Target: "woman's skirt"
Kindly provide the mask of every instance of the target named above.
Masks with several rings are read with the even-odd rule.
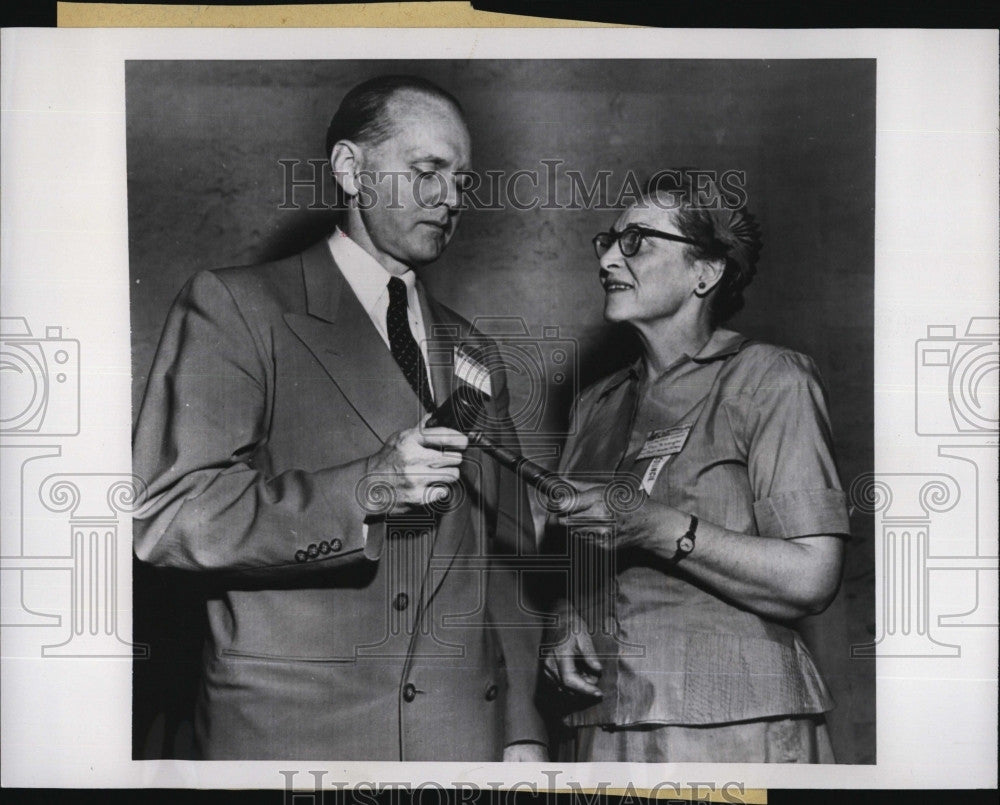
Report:
[[[560,760],[566,762],[661,762],[834,763],[835,759],[824,719],[820,716],[782,717],[718,725],[688,726],[638,725],[623,727],[594,725],[573,728],[559,747]]]

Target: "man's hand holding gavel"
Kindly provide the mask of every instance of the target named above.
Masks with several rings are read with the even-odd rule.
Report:
[[[399,431],[391,435],[379,451],[369,457],[366,476],[371,483],[390,487],[392,496],[392,505],[383,514],[402,514],[448,496],[447,484],[458,483],[462,454],[469,444],[469,438],[459,431],[446,427],[427,427],[428,415],[416,427]]]
[[[575,487],[557,474],[546,469],[506,446],[494,442],[483,427],[487,395],[463,383],[431,416],[428,425],[432,427],[446,426],[469,434],[469,441],[495,458],[499,463],[515,472],[523,480],[539,489],[553,503],[576,491]]]
[[[417,427],[400,431],[392,435],[378,452],[368,459],[367,476],[370,486],[364,497],[385,514],[400,514],[445,498],[449,494],[447,486],[459,482],[459,468],[463,453],[471,443],[484,450],[555,501],[576,489],[565,480],[506,447],[495,443],[479,429],[485,405],[485,395],[467,386],[460,386],[435,412],[425,417]],[[388,505],[379,507],[384,498],[392,495]]]

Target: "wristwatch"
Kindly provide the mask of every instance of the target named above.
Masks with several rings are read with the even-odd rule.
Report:
[[[672,563],[678,563],[685,557],[692,552],[695,546],[696,532],[698,524],[698,519],[695,515],[691,515],[690,523],[687,531],[677,540],[675,553],[672,558]]]

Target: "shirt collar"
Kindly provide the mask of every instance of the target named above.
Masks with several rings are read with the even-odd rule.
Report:
[[[387,292],[387,285],[393,274],[388,271],[372,256],[348,236],[338,226],[327,240],[331,255],[365,310],[370,313],[378,302],[381,296]],[[408,295],[416,286],[416,276],[414,271],[410,270],[399,276],[407,287]]]
[[[688,358],[696,363],[705,364],[736,354],[749,341],[747,337],[737,332],[720,328],[715,330],[709,339],[695,356],[684,356],[676,363],[675,367],[684,362],[683,358]],[[604,397],[627,380],[637,381],[645,378],[645,364],[641,356],[629,366],[609,376],[607,384],[599,397]]]
[[[737,332],[720,328],[715,330],[710,338],[702,348],[691,360],[700,363],[706,363],[738,353],[749,339],[745,336]]]

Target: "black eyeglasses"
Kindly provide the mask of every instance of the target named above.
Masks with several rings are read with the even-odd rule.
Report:
[[[622,256],[629,257],[634,256],[640,248],[644,237],[655,237],[693,245],[699,245],[697,241],[681,236],[638,225],[633,224],[627,226],[620,233],[613,229],[607,232],[598,233],[592,240],[598,259],[602,258],[607,251],[618,241]]]

